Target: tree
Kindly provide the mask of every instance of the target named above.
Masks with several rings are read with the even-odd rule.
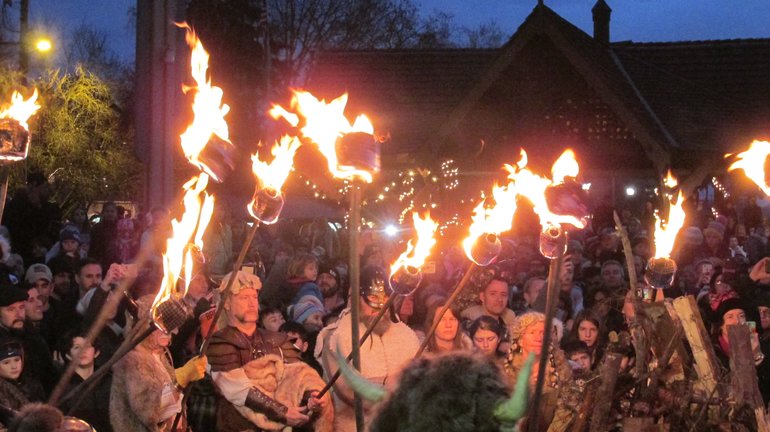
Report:
[[[29,121],[32,139],[30,152],[26,162],[13,165],[11,191],[24,183],[23,170],[38,170],[53,177],[55,187],[54,198],[64,210],[100,199],[132,199],[138,188],[139,165],[132,152],[130,130],[122,126],[120,110],[111,87],[99,77],[79,65],[71,74],[54,70],[30,85],[37,87],[40,93],[39,103],[43,108]],[[2,82],[0,87],[3,97],[7,98],[11,90],[20,88],[19,83]],[[10,75],[11,71],[1,71],[0,76]],[[24,92],[26,97],[32,93],[29,89]]]

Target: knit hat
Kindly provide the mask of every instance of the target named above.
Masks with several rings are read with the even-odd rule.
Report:
[[[299,299],[296,303],[291,306],[290,312],[292,317],[292,321],[302,324],[312,315],[315,313],[319,313],[323,314],[325,310],[323,303],[314,295],[305,295]]]
[[[75,240],[79,243],[83,242],[80,237],[80,234],[78,230],[73,228],[68,228],[61,231],[59,239],[60,242],[64,242],[66,240]]]
[[[27,292],[13,286],[7,285],[0,285],[0,307],[7,307],[16,303],[21,302],[26,302],[29,296]]]
[[[239,270],[236,274],[236,278],[233,283],[228,294],[237,295],[243,288],[250,288],[259,291],[262,286],[260,279],[255,275]],[[226,288],[229,280],[232,275],[232,271],[223,278],[217,290],[219,292],[223,294],[224,289]]]
[[[513,324],[511,331],[511,337],[513,341],[518,341],[526,330],[529,327],[540,322],[545,323],[545,314],[538,312],[527,312],[523,314],[516,317]]]
[[[724,225],[718,222],[709,222],[708,226],[703,230],[704,234],[712,233],[720,236],[720,238],[724,238],[725,229]]]
[[[691,226],[683,229],[683,235],[685,242],[692,244],[697,245],[702,243],[704,239],[703,234],[700,228],[696,226]]]
[[[52,276],[52,272],[49,267],[43,264],[34,264],[29,267],[25,275],[25,281],[29,284],[35,284],[38,280],[43,279],[47,280],[49,283],[53,280]]]

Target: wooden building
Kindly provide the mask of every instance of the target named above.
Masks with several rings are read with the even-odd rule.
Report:
[[[528,151],[531,164],[544,171],[567,146],[575,150],[581,164],[584,181],[592,183],[595,194],[620,199],[629,181],[652,188],[670,166],[682,178],[697,172],[697,184],[710,172],[719,171],[723,153],[747,146],[752,139],[770,136],[770,39],[719,40],[663,43],[610,42],[610,7],[602,0],[593,6],[594,36],[587,34],[539,2],[506,44],[498,49],[465,49],[334,51],[321,53],[307,89],[327,99],[348,91],[350,112],[370,114],[377,129],[392,136],[383,149],[384,167],[433,166],[446,156],[458,159],[462,171],[483,179],[506,163],[516,163],[521,147]]]

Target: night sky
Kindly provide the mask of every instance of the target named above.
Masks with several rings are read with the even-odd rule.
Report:
[[[606,0],[613,10],[612,17],[611,40],[662,41],[743,38],[770,38],[770,0]],[[31,0],[31,21],[49,27],[53,26],[56,39],[61,40],[79,25],[85,23],[105,32],[112,49],[125,59],[130,60],[134,55],[134,28],[128,12],[136,0]],[[494,19],[508,37],[516,30],[536,4],[536,0],[415,0],[424,15],[438,9],[452,14],[456,25],[473,28]],[[588,33],[592,34],[592,20],[590,10],[596,0],[545,0],[546,4],[563,17]]]

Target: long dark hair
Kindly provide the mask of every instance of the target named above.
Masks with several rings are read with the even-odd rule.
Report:
[[[596,326],[597,330],[597,340],[593,347],[589,347],[592,357],[592,366],[596,366],[603,355],[605,346],[607,342],[607,331],[600,318],[590,309],[582,309],[576,316],[573,322],[573,325],[567,340],[579,341],[579,327],[581,322],[586,321],[590,322]]]

